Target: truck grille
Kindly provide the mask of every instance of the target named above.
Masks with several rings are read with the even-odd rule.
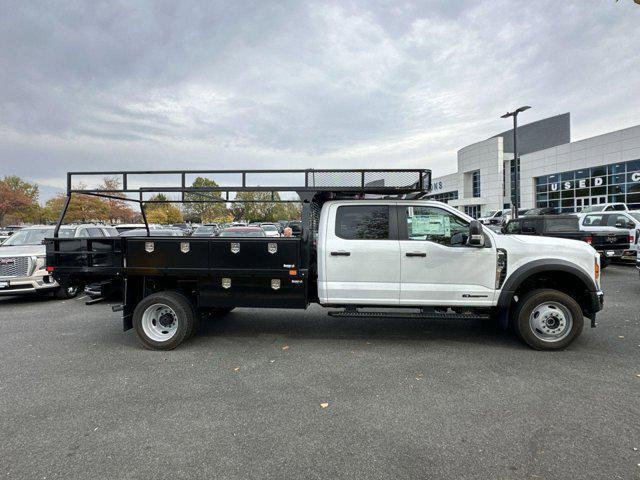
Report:
[[[23,277],[29,275],[30,265],[30,261],[29,257],[0,257],[0,277]]]

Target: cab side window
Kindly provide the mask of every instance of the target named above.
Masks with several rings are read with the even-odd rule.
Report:
[[[601,214],[597,215],[588,215],[584,217],[582,224],[585,226],[606,226],[606,219],[605,215]]]
[[[364,205],[360,206],[342,206],[338,207],[336,217],[336,226],[335,235],[343,239],[353,240],[357,239],[366,240],[384,240],[389,239],[389,207],[385,205]]]
[[[629,220],[625,215],[617,214],[613,214],[609,216],[609,218],[608,225],[612,227],[625,229],[630,221]]]
[[[406,211],[407,235],[409,240],[424,240],[433,242],[448,246],[458,246],[465,245],[469,236],[469,223],[453,214],[439,208],[433,207],[407,207]]]
[[[87,229],[90,237],[103,237],[105,236],[101,229],[99,228],[92,227]]]

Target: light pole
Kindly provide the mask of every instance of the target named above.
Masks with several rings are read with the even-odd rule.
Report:
[[[515,173],[514,184],[514,188],[515,192],[512,192],[513,204],[512,206],[514,210],[512,218],[518,218],[519,200],[519,176],[520,172],[519,163],[519,158],[517,146],[517,117],[519,113],[532,108],[529,106],[522,106],[512,112],[508,112],[500,117],[503,118],[513,117],[513,139],[514,161],[514,169]]]

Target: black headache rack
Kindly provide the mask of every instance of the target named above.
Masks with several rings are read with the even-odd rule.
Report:
[[[300,308],[308,303],[310,284],[315,286],[314,257],[314,239],[321,205],[327,200],[348,198],[357,199],[370,195],[395,197],[422,194],[431,190],[431,171],[423,169],[373,169],[369,170],[190,170],[71,172],[67,174],[67,198],[54,232],[54,238],[45,239],[47,254],[47,268],[61,284],[82,283],[107,279],[121,278],[125,284],[125,296],[128,291],[127,283],[141,283],[143,291],[149,287],[148,283],[157,282],[195,282],[200,306],[270,306]],[[302,206],[302,234],[295,238],[171,237],[151,236],[144,205],[154,203],[244,203],[253,202],[237,196],[243,192],[268,192],[258,202],[299,202]],[[135,202],[139,205],[147,235],[138,237],[87,238],[59,238],[57,234],[74,195],[84,195]],[[106,189],[87,187],[84,181],[101,180],[106,177],[115,178],[119,183],[119,188]],[[216,186],[194,187],[189,185],[198,177],[214,179]],[[281,191],[296,194],[298,198],[278,198]],[[158,200],[157,194],[166,195]]]

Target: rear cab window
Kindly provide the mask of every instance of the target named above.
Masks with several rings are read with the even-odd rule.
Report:
[[[360,205],[356,206],[338,206],[336,216],[335,233],[337,237],[348,240],[386,240],[390,239],[390,207],[387,205]]]

